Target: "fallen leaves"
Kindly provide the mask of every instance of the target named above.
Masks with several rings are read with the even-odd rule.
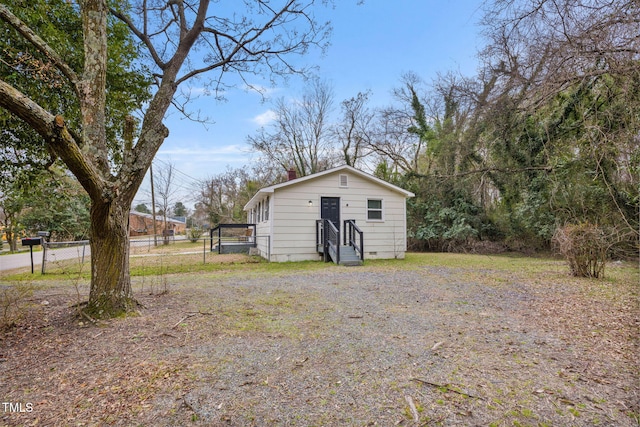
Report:
[[[304,271],[275,277],[232,278],[222,283],[193,275],[181,285],[177,277],[171,293],[163,296],[143,296],[147,307],[139,316],[79,327],[67,299],[46,290],[36,292],[31,316],[2,337],[0,353],[0,388],[12,397],[34,402],[34,414],[9,419],[0,414],[0,424],[49,425],[201,425],[227,423],[234,425],[376,425],[480,425],[583,424],[632,425],[632,415],[640,412],[632,397],[640,391],[633,380],[637,372],[638,319],[637,286],[587,281],[552,274],[530,276],[504,271],[438,267],[436,281],[432,271],[377,270],[366,266],[361,270],[330,269],[314,272],[314,281],[306,280]]]

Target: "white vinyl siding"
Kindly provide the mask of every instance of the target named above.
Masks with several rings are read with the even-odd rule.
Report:
[[[320,259],[315,246],[316,220],[320,219],[320,197],[340,197],[340,226],[345,219],[353,219],[364,233],[364,248],[365,258],[402,258],[406,249],[406,199],[404,195],[355,174],[336,174],[323,176],[297,184],[275,189],[271,199],[272,210],[270,217],[273,226],[271,254],[271,261],[290,261]],[[381,202],[379,213],[383,219],[369,220],[367,216],[369,200]],[[342,180],[339,175],[347,175],[348,188],[341,187]]]
[[[257,220],[257,243],[260,254],[272,261],[320,260],[321,256],[316,249],[316,222],[321,217],[321,198],[326,197],[335,197],[340,199],[340,225],[342,229],[343,220],[354,220],[364,234],[364,259],[383,258],[404,258],[406,247],[406,198],[413,194],[350,167],[346,166],[261,189],[250,201],[244,209],[254,210],[253,218]],[[371,215],[379,219],[369,219],[369,210]]]

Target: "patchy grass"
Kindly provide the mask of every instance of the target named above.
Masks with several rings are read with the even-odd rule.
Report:
[[[75,316],[74,303],[89,292],[87,280],[71,280],[63,274],[10,283],[32,286],[32,292],[24,295],[21,317],[0,336],[0,385],[4,401],[34,404],[32,413],[0,413],[0,425],[139,425],[143,426],[204,425],[341,425],[490,425],[494,426],[611,425],[630,427],[638,424],[638,380],[639,272],[633,264],[611,263],[604,280],[572,278],[561,260],[538,258],[441,254],[408,254],[405,260],[368,261],[364,267],[347,268],[318,262],[272,264],[243,256],[215,256],[216,266],[204,265],[187,255],[171,257],[156,265],[146,257],[131,269],[162,274],[133,276],[135,295],[145,307],[134,315],[90,325]]]
[[[130,273],[132,277],[143,276],[161,276],[185,273],[215,273],[220,272],[231,273],[236,272],[249,273],[253,271],[277,273],[279,271],[305,271],[324,268],[325,264],[321,262],[311,261],[304,262],[270,263],[260,257],[237,254],[225,254],[221,255],[207,251],[203,253],[202,251],[196,253],[185,251],[191,243],[187,242],[180,245],[159,246],[157,250],[153,250],[147,253],[132,254],[130,258]],[[9,271],[0,275],[0,279],[13,282],[34,281],[43,282],[76,279],[88,280],[90,276],[90,265],[88,261],[83,264],[75,260],[64,260],[48,264],[46,274],[31,274],[29,267]]]
[[[187,273],[221,272],[231,274],[238,272],[251,274],[322,270],[328,266],[324,263],[316,261],[271,263],[259,257],[251,257],[239,254],[221,255],[207,251],[202,253],[202,242],[181,241],[167,246],[137,246],[132,252],[130,263],[131,276],[157,276]],[[366,265],[372,268],[387,270],[412,270],[421,269],[427,266],[454,268],[463,270],[468,274],[489,277],[492,270],[512,272],[524,275],[541,275],[547,278],[554,276],[566,281],[570,280],[564,261],[558,259],[541,257],[537,258],[519,256],[515,254],[493,255],[454,254],[444,253],[407,253],[405,260],[367,260]],[[28,267],[0,276],[3,280],[17,282],[30,281],[56,281],[79,277],[86,279],[90,278],[89,264],[80,265],[77,261],[69,260],[57,262],[47,270],[45,275],[38,274],[32,275]],[[608,264],[605,277],[601,281],[605,286],[637,279],[638,273],[637,266],[629,262],[614,262]],[[498,275],[495,280],[501,280]]]

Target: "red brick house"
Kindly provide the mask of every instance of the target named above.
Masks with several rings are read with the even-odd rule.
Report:
[[[130,236],[153,235],[153,215],[135,211],[131,211],[129,217],[129,224]],[[173,235],[181,234],[185,234],[186,230],[186,222],[171,218],[167,218],[167,230],[173,230]],[[164,217],[157,214],[155,219],[157,232],[160,236],[165,228]]]

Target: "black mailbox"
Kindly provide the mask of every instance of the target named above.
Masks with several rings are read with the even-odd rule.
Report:
[[[33,252],[33,246],[37,246],[42,244],[42,237],[32,237],[28,238],[23,238],[22,241],[22,246],[29,246],[30,250],[31,260],[31,269],[32,275],[34,271]]]
[[[42,238],[40,237],[31,237],[29,238],[23,238],[22,241],[22,246],[28,246],[32,247],[33,246],[37,246],[42,244]]]

